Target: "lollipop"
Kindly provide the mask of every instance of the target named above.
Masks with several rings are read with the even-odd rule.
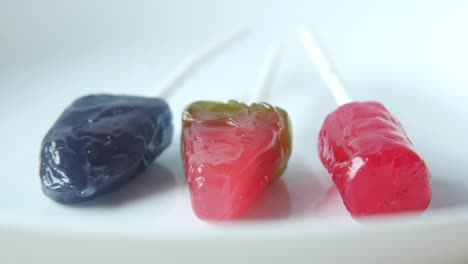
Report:
[[[40,157],[40,176],[43,192],[50,198],[60,203],[75,203],[85,201],[117,188],[139,174],[163,152],[170,144],[173,136],[172,115],[168,103],[162,98],[156,98],[100,94],[85,96],[77,99],[64,111],[45,136],[42,142]],[[161,97],[167,98],[191,71],[215,54],[244,35],[244,31],[239,31],[217,42],[202,50],[182,65],[161,89]]]
[[[402,212],[421,212],[427,208],[431,199],[431,192],[430,173],[423,159],[417,154],[415,149],[400,123],[381,103],[373,101],[363,102],[352,102],[335,72],[306,27],[302,26],[298,28],[298,34],[304,45],[306,50],[316,65],[320,73],[340,107],[327,116],[320,131],[318,150],[322,162],[330,174],[340,193],[347,210],[355,217]]]
[[[234,101],[226,103],[208,101],[190,103],[183,114],[182,148],[185,170],[191,196],[193,210],[198,217],[205,220],[221,220],[237,218],[246,210],[264,189],[283,173],[286,168],[291,151],[291,136],[289,119],[287,113],[281,108],[272,106],[266,103],[251,103],[250,105]],[[270,50],[268,56],[251,101],[255,102],[265,96],[266,89],[277,65],[279,50],[275,47]]]

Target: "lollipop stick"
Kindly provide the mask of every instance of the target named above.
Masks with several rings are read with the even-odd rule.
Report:
[[[343,84],[340,79],[337,73],[333,68],[332,65],[325,55],[317,41],[312,35],[305,25],[300,25],[297,29],[297,34],[299,38],[303,44],[306,51],[312,60],[315,64],[321,76],[325,82],[328,88],[332,94],[335,100],[338,105],[342,105],[348,103],[352,101],[345,89]]]
[[[261,68],[256,82],[253,88],[253,93],[250,99],[250,103],[253,103],[267,100],[268,96],[268,91],[277,69],[279,65],[281,52],[281,47],[278,45],[273,45],[268,49],[266,58]]]
[[[248,31],[247,29],[242,29],[234,32],[228,35],[223,38],[218,40],[203,48],[190,57],[181,64],[178,67],[173,73],[160,87],[159,96],[166,99],[172,95],[180,86],[186,79],[197,67],[206,62],[211,58],[232,44],[239,40],[243,38],[247,35]]]

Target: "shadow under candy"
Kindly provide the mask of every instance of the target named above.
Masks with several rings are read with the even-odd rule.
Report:
[[[468,206],[468,185],[465,177],[468,176],[468,171],[465,167],[460,165],[465,161],[459,157],[453,155],[450,150],[440,149],[432,146],[427,148],[429,154],[428,157],[427,163],[430,169],[431,175],[431,179],[432,195],[429,210],[449,209],[450,208],[464,207]]]
[[[317,214],[319,208],[324,201],[328,188],[332,184],[329,176],[301,166],[293,167],[288,170],[287,175],[288,187],[291,194],[291,199],[293,211],[292,217],[302,217]]]
[[[97,197],[91,200],[77,204],[72,204],[71,206],[79,208],[84,208],[100,206],[105,207],[118,207],[130,203],[166,192],[176,187],[176,181],[172,172],[167,168],[156,163],[152,163],[140,174],[136,176],[126,183],[114,190]]]
[[[289,218],[291,211],[291,206],[290,195],[285,183],[283,179],[279,179],[266,188],[265,191],[260,194],[254,202],[252,206],[238,219],[241,220],[269,220]]]
[[[460,185],[455,183],[432,178],[432,196],[431,203],[429,209],[443,209],[459,207],[468,206],[468,186]]]

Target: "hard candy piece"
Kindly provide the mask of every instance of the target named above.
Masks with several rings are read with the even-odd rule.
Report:
[[[173,131],[171,110],[163,99],[128,96],[116,96],[103,94],[86,96],[78,99],[65,110],[49,131],[43,140],[41,150],[40,176],[43,192],[52,199],[61,203],[73,203],[85,201],[118,187],[137,175],[149,165],[171,143]]]
[[[426,209],[430,203],[431,193],[430,173],[424,161],[416,152],[413,145],[399,122],[383,105],[377,102],[353,102],[340,107],[335,111],[328,115],[320,131],[318,151],[322,162],[329,172],[340,193],[346,207],[352,216],[362,216],[403,212],[420,212]]]
[[[291,151],[291,136],[289,120],[286,112],[280,108],[271,106],[265,103],[246,105],[232,100],[227,103],[211,102],[194,102],[185,110],[183,117],[182,148],[186,175],[189,185],[191,195],[193,210],[199,218],[209,220],[219,220],[235,218],[239,216],[251,205],[254,200],[266,187],[283,173],[286,168]]]

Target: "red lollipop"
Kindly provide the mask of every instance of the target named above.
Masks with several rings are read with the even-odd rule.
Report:
[[[266,103],[255,103],[261,101],[265,101],[269,84],[278,64],[279,48],[275,46],[268,52],[266,63],[262,68],[250,105],[231,100],[227,103],[211,101],[200,101],[191,103],[183,113],[182,124],[182,152],[185,170],[191,196],[193,210],[200,219],[212,221],[221,221],[241,218],[267,188],[285,172],[291,152],[291,139],[290,124],[287,112],[280,108],[272,106]]]
[[[298,28],[298,34],[304,45],[306,50],[316,65],[320,73],[340,107],[327,116],[320,131],[318,149],[321,161],[330,174],[339,192],[348,211],[355,217],[393,213],[408,212],[422,212],[428,207],[431,199],[431,192],[430,173],[424,161],[418,154],[399,121],[380,103],[375,101],[359,102],[352,102],[346,92],[341,82],[315,40],[304,26]]]

